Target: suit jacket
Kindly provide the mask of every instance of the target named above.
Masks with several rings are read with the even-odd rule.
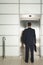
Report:
[[[25,45],[33,47],[31,46],[34,46],[34,49],[36,49],[35,43],[36,45],[36,39],[35,30],[31,28],[28,28],[26,29],[22,32],[21,41],[23,43],[25,43]]]

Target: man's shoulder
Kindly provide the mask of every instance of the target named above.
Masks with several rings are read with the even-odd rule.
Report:
[[[35,32],[35,29],[31,28],[31,31]]]
[[[32,28],[31,28],[34,32],[36,30]]]
[[[28,29],[24,29],[23,32],[24,32]]]
[[[24,33],[28,30],[26,29],[24,29],[23,32]]]
[[[25,29],[22,31],[25,32],[29,30],[29,28]],[[35,31],[35,29],[31,28],[30,27],[31,31]]]

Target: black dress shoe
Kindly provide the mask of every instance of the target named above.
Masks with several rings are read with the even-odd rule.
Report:
[[[31,61],[31,63],[34,63],[34,61]]]
[[[33,62],[35,61],[30,59],[31,63],[35,63]]]
[[[28,63],[28,61],[25,61],[25,63]]]

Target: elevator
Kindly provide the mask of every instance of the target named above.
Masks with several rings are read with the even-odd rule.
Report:
[[[21,15],[20,18],[20,36],[21,38],[22,31],[27,28],[28,21],[29,22],[31,22],[31,28],[35,29],[36,37],[36,42],[37,52],[34,52],[34,55],[38,57],[42,56],[41,55],[40,50],[40,15]],[[22,50],[23,50],[23,49],[22,48]],[[23,52],[22,51],[22,53],[23,53]]]

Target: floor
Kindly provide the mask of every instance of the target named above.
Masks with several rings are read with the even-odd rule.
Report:
[[[43,65],[43,58],[36,58],[34,62],[35,63],[31,63],[30,61],[27,63],[25,63],[23,57],[18,57],[20,56],[16,57],[5,57],[4,60],[1,56],[0,59],[0,65]]]
[[[25,58],[24,50],[23,50],[23,47],[20,52],[21,52],[21,55],[20,56],[15,56],[14,58],[13,56],[5,57],[4,59],[3,57],[0,57],[0,65],[43,65],[43,57],[39,57],[38,53],[35,52],[35,54],[34,54],[34,63],[32,63],[30,62],[30,58],[29,59],[28,63],[25,63],[24,58]],[[30,57],[30,56],[29,57]]]

